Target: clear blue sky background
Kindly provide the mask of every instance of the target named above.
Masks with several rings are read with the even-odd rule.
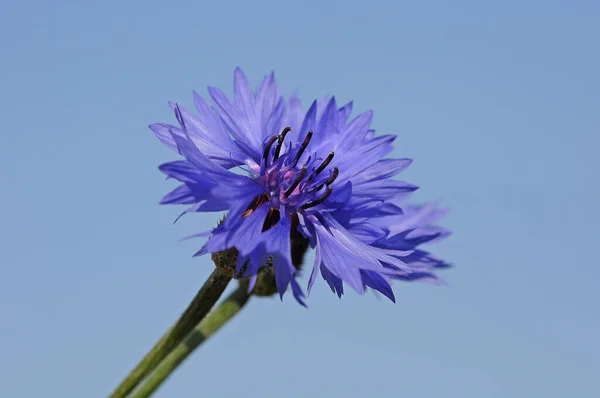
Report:
[[[41,1],[3,2],[0,6],[0,110],[2,118],[0,153],[0,397],[105,397],[182,311],[211,270],[210,258],[191,258],[200,241],[178,242],[179,238],[213,225],[216,216],[193,216],[171,225],[181,208],[158,206],[158,199],[172,187],[157,170],[158,164],[175,158],[146,127],[150,123],[175,121],[167,105],[168,99],[191,105],[191,92],[213,84],[231,93],[233,69],[239,64],[255,84],[273,68],[286,94],[296,90],[304,101],[333,92],[341,101],[355,100],[355,110],[374,109],[377,131],[399,133],[395,155],[416,159],[405,178],[423,187],[417,199],[441,199],[454,210],[444,222],[456,235],[433,249],[457,266],[443,274],[449,285],[395,284],[398,303],[350,292],[340,301],[319,281],[305,310],[291,298],[254,300],[235,320],[193,356],[156,396],[161,397],[483,397],[599,397],[600,363],[599,261],[594,249],[599,237],[600,54],[600,3],[593,1],[307,1],[294,2],[272,1]]]

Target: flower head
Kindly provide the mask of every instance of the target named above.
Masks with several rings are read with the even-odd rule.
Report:
[[[304,294],[296,279],[298,272],[291,262],[290,233],[299,231],[316,250],[315,261],[308,283],[309,292],[319,271],[334,292],[342,296],[344,282],[361,295],[368,286],[395,300],[390,284],[392,279],[413,280],[437,280],[431,269],[448,265],[416,246],[445,237],[450,232],[433,224],[446,212],[433,204],[421,206],[404,206],[405,198],[418,187],[392,178],[411,164],[410,159],[383,159],[392,149],[393,135],[376,136],[371,128],[372,112],[365,112],[349,121],[352,103],[339,107],[334,97],[314,102],[305,114],[296,96],[285,101],[279,93],[273,74],[266,77],[254,92],[239,67],[234,73],[234,98],[231,102],[222,91],[210,86],[208,90],[213,103],[212,108],[194,91],[196,114],[176,104],[171,104],[179,125],[155,124],[149,126],[163,143],[185,158],[161,165],[159,170],[183,183],[162,199],[161,204],[186,204],[191,206],[184,212],[228,211],[228,215],[218,227],[197,235],[210,237],[197,254],[216,253],[235,247],[238,251],[237,270],[250,279],[250,289],[260,267],[271,257],[278,290],[282,296],[290,283],[295,297],[301,304]]]

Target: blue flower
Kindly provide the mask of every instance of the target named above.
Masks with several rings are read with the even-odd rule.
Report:
[[[292,229],[299,231],[316,251],[314,265],[308,283],[309,293],[319,272],[338,296],[342,296],[344,282],[361,295],[369,286],[395,301],[390,284],[393,279],[437,281],[432,269],[447,266],[445,262],[418,248],[422,244],[448,236],[450,232],[433,224],[446,212],[433,204],[418,206],[404,206],[405,199],[417,186],[391,178],[410,165],[410,159],[384,159],[393,147],[394,135],[377,136],[370,127],[373,114],[368,110],[349,121],[353,103],[338,107],[334,97],[314,102],[305,114],[298,99],[293,96],[287,101],[280,95],[273,73],[266,77],[254,92],[239,67],[234,74],[234,97],[232,102],[220,89],[209,87],[212,108],[194,91],[196,113],[171,103],[179,125],[155,124],[149,126],[163,143],[180,154],[184,159],[160,165],[160,171],[183,183],[163,198],[160,204],[186,204],[191,206],[183,213],[228,211],[228,215],[218,227],[197,235],[210,237],[197,255],[220,252],[235,247],[238,251],[238,273],[246,263],[243,275],[250,278],[252,288],[258,271],[271,256],[278,290],[282,296],[290,284],[295,298],[303,304],[304,294],[296,279],[298,272],[291,262],[290,236]]]

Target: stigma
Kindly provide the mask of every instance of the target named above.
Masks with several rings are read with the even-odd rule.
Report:
[[[281,210],[293,216],[326,203],[333,191],[333,185],[339,174],[339,170],[337,166],[330,167],[336,154],[332,151],[324,157],[320,157],[316,154],[310,155],[300,164],[309,147],[314,134],[312,130],[308,131],[302,141],[294,144],[288,143],[287,148],[284,144],[287,134],[292,131],[292,127],[285,127],[279,134],[271,136],[264,145],[259,173],[255,176],[258,182],[265,187],[265,192],[252,200],[242,217],[247,217],[261,206],[266,205],[270,207],[269,212],[263,230],[269,229],[279,221]]]

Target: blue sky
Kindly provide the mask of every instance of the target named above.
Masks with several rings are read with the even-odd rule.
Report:
[[[0,4],[0,106],[3,121],[0,149],[0,368],[2,397],[105,397],[182,311],[212,269],[209,258],[191,258],[200,242],[178,242],[179,238],[214,225],[217,215],[194,215],[172,225],[181,208],[158,206],[158,199],[172,187],[156,169],[160,163],[174,159],[146,127],[152,122],[174,122],[167,100],[192,105],[191,92],[213,84],[231,93],[233,68],[240,65],[255,84],[273,69],[285,93],[297,92],[304,102],[331,93],[342,101],[354,100],[355,111],[374,110],[376,130],[399,135],[393,155],[416,159],[403,178],[422,187],[416,199],[441,199],[453,210],[443,223],[456,232],[450,240],[431,248],[456,265],[443,273],[447,287],[396,283],[397,305],[369,294],[361,297],[350,292],[339,301],[322,282],[317,283],[306,310],[291,299],[257,299],[188,361],[155,396],[160,397],[235,396],[262,397],[388,396],[409,397],[597,397],[600,366],[599,267],[593,249],[598,239],[600,188],[598,182],[600,109],[599,3],[591,1],[417,2],[302,1],[202,2],[113,1],[89,2],[36,0]]]

